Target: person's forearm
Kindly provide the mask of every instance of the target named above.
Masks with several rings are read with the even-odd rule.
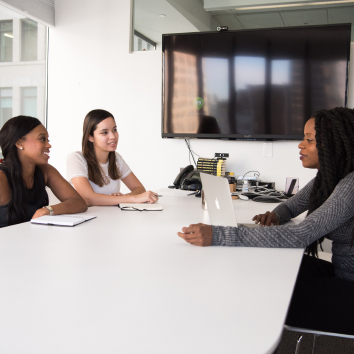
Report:
[[[87,206],[96,206],[113,205],[117,205],[120,203],[131,203],[135,202],[135,196],[130,194],[128,194],[120,196],[109,195],[97,193],[92,193],[91,195],[87,196],[84,197]]]
[[[138,187],[134,189],[130,192],[131,193],[124,194],[128,196],[129,195],[136,195],[141,194],[147,191],[145,189],[144,187]]]
[[[213,234],[212,245],[245,247],[257,247],[280,248],[304,248],[322,235],[318,233],[318,230],[314,222],[308,222],[308,220],[304,220],[301,224],[293,224],[278,226],[271,226],[255,228],[239,227],[234,227],[212,226]]]
[[[54,215],[67,214],[72,214],[84,212],[87,210],[87,206],[85,202],[82,198],[72,198],[55,205],[51,205],[54,211]]]

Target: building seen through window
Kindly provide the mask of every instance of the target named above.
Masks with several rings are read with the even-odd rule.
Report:
[[[37,87],[24,87],[22,88],[21,89],[21,114],[23,115],[35,117],[37,116]]]
[[[13,44],[13,21],[11,20],[4,20],[0,21],[0,62],[11,62],[12,60]]]
[[[31,20],[27,19],[23,19],[21,22],[21,57],[22,61],[33,61],[37,60],[38,36],[38,27],[37,23]]]
[[[0,91],[0,126],[2,126],[6,121],[12,117],[12,88],[1,88]]]
[[[45,126],[46,118],[46,64],[47,42],[47,27],[12,10],[4,6],[0,5],[0,129],[6,121],[12,117],[20,115],[32,116],[38,118]]]

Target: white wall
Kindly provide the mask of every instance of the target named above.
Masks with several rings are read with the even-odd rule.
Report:
[[[161,94],[162,56],[161,52],[139,52],[129,53],[130,0],[56,0],[56,26],[50,29],[49,62],[49,105],[48,126],[52,148],[50,162],[65,176],[65,157],[69,152],[80,149],[84,116],[92,109],[102,108],[112,112],[117,121],[120,137],[118,150],[147,189],[155,189],[167,186],[172,183],[180,168],[188,164],[188,153],[183,139],[161,139]],[[299,159],[298,142],[273,142],[273,158],[263,158],[263,142],[204,140],[190,140],[193,150],[203,157],[213,157],[215,152],[225,152],[230,154],[226,169],[242,175],[249,170],[258,170],[266,181],[275,181],[277,188],[284,189],[286,177],[300,177],[300,188],[315,175],[315,171],[303,169]]]

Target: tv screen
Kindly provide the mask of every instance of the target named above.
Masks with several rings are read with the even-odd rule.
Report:
[[[315,111],[323,108],[328,109],[338,106],[346,106],[347,79],[350,48],[351,25],[335,25],[331,26],[312,26],[291,28],[176,34],[163,35],[163,88],[162,137],[239,139],[262,140],[301,140],[303,136],[303,126]]]

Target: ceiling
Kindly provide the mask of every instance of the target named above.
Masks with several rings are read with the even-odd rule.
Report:
[[[217,26],[227,26],[231,30],[295,26],[333,24],[354,22],[354,2],[341,3],[340,1],[331,4],[321,0],[322,5],[309,6],[305,3],[320,2],[313,0],[273,0],[271,5],[282,6],[292,4],[297,4],[293,7],[278,7],[274,8],[241,10],[243,7],[267,5],[267,0],[140,0],[134,0],[134,28],[138,31],[158,44],[158,49],[161,48],[162,33],[174,33],[208,31],[215,31]]]

